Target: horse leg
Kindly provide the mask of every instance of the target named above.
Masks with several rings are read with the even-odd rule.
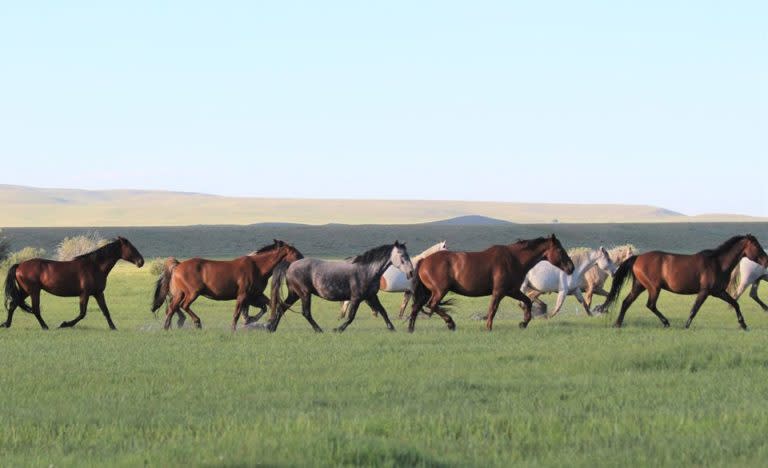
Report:
[[[646,306],[650,311],[656,315],[663,324],[664,328],[667,328],[671,325],[664,315],[658,310],[657,305],[658,298],[660,294],[660,289],[648,289],[648,298]]]
[[[709,294],[707,291],[702,290],[698,294],[690,312],[689,317],[685,324],[685,328],[688,329],[703,303],[704,303]]]
[[[747,326],[745,322],[738,303],[735,299],[730,296],[725,290],[717,292],[712,292],[712,295],[724,301],[734,308],[739,324],[743,330],[747,330]]]
[[[100,292],[94,295],[98,305],[102,312],[107,322],[110,329],[113,330],[117,330],[111,318],[104,296],[103,292]]]
[[[373,310],[375,314],[381,315],[387,327],[391,331],[395,331],[394,325],[391,322],[385,309],[376,295],[375,295],[366,301],[366,304]]]
[[[70,321],[65,321],[61,323],[59,328],[69,328],[74,326],[86,316],[88,301],[89,303],[89,295],[83,293],[80,297],[80,311],[78,316],[74,319]]]
[[[413,334],[415,327],[415,323],[419,313],[426,304],[429,299],[425,297],[420,297],[415,295],[409,320],[408,332]]]
[[[267,327],[268,331],[275,332],[280,321],[288,308],[294,304],[299,298],[298,294],[292,291],[289,291],[289,294],[283,302],[284,306],[279,304],[273,312],[272,316]]]
[[[584,292],[583,298],[583,302],[588,311],[589,309],[590,311],[590,316],[591,314],[591,305],[594,292],[593,288],[590,284]]]
[[[404,314],[412,295],[412,292],[409,290],[405,290],[407,291],[404,291],[403,299],[401,305],[398,316],[398,318],[402,320],[404,318]]]
[[[266,314],[268,310],[269,298],[262,293],[249,301],[249,304],[260,308],[260,312],[256,315],[252,317],[247,317],[246,324],[257,322]]]
[[[614,325],[615,328],[619,328],[622,326],[625,314],[628,309],[637,298],[646,288],[639,282],[636,279],[633,284],[632,289],[622,303],[619,315]]]
[[[579,287],[574,291],[574,295],[579,303],[582,305],[585,310],[585,311],[588,316],[592,316],[592,313]]]
[[[343,301],[340,306],[340,309],[339,320],[341,320],[345,318],[348,312],[350,301]]]
[[[352,322],[355,318],[358,309],[361,302],[359,298],[351,298],[349,306],[347,310],[347,320],[338,327],[333,330],[339,332],[343,332]]]
[[[301,298],[302,306],[302,314],[304,317],[310,324],[315,332],[319,333],[323,332],[322,328],[316,323],[311,314],[311,303],[312,295],[307,292],[306,296]]]
[[[753,284],[750,291],[750,296],[754,301],[758,303],[764,312],[768,312],[768,305],[767,305],[759,298],[758,293],[758,289],[760,280],[759,280],[754,283]]]
[[[533,301],[525,294],[519,290],[514,290],[508,294],[509,296],[520,301],[523,305],[524,314],[523,321],[519,323],[519,327],[523,329],[527,328],[528,324],[532,319],[531,307],[532,309]]]
[[[171,324],[171,319],[175,313],[179,312],[179,308],[183,298],[183,294],[179,294],[172,297],[167,307],[165,319],[164,324],[164,329],[169,331]]]
[[[236,300],[236,304],[231,327],[233,332],[237,331],[236,330],[237,322],[242,314],[244,309],[247,309],[248,305],[247,300],[247,296],[243,295],[239,295]]]
[[[433,293],[428,301],[427,306],[432,312],[437,314],[443,319],[447,326],[450,331],[455,331],[456,327],[455,323],[450,315],[445,312],[440,306],[440,304],[447,293],[447,291],[441,291],[437,294]]]
[[[567,292],[564,288],[559,290],[554,310],[548,315],[548,318],[552,318],[556,316],[559,312],[562,307],[567,296]]]
[[[486,323],[486,327],[487,331],[492,331],[493,321],[497,312],[498,308],[503,296],[499,291],[494,291],[491,298],[488,309]]]
[[[42,329],[47,330],[49,328],[43,319],[41,315],[40,304],[40,289],[35,291],[31,291],[30,293],[32,305],[32,312],[39,323]]]
[[[17,303],[13,302],[8,307],[6,322],[0,324],[0,328],[10,328],[11,326],[14,313],[17,307],[19,307]],[[21,300],[24,301],[28,295],[22,288],[21,291]]]

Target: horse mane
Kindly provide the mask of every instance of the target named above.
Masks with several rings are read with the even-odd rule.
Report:
[[[698,252],[703,255],[711,257],[715,257],[726,251],[730,250],[737,243],[744,240],[749,238],[749,236],[739,235],[732,237],[724,242],[719,246],[714,249],[708,249]]]
[[[524,240],[526,239],[518,239],[512,246],[524,248],[532,248],[537,246],[549,240],[545,237],[539,237],[539,238]]]
[[[248,255],[251,255],[268,252],[269,251],[275,250],[279,248],[279,246],[277,242],[273,242],[272,244],[268,244],[263,246],[250,254]]]
[[[72,260],[86,259],[96,261],[103,259],[108,251],[120,242],[121,238],[116,238],[109,241],[104,245],[90,252],[76,256]]]
[[[583,262],[587,260],[589,254],[594,250],[586,247],[577,247],[569,250],[568,254],[572,261],[574,265],[579,265],[583,263]]]
[[[364,264],[368,264],[388,259],[393,248],[393,244],[386,244],[374,248],[354,257],[350,261],[351,263]]]

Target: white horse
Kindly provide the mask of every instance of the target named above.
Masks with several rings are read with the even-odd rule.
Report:
[[[413,279],[407,279],[406,275],[399,269],[390,266],[381,277],[380,282],[380,291],[393,292],[403,292],[404,296],[399,313],[399,318],[403,319],[403,314],[412,295]],[[447,250],[447,241],[441,241],[415,256],[410,258],[415,270],[421,260],[439,251]],[[340,318],[345,318],[350,301],[344,301],[341,305],[340,314]],[[378,315],[374,310],[373,315]]]
[[[612,261],[608,252],[602,246],[598,249],[592,250],[580,249],[569,252],[575,268],[571,276],[546,261],[542,261],[529,271],[521,288],[524,293],[546,311],[546,305],[539,299],[539,295],[558,292],[557,302],[554,310],[547,316],[551,318],[558,314],[567,295],[574,295],[583,306],[588,316],[593,315],[582,294],[582,287],[585,283],[584,278],[585,273],[594,266],[613,275],[618,266]]]
[[[758,287],[761,280],[768,280],[768,270],[757,263],[752,261],[747,258],[742,258],[737,268],[733,269],[729,289],[729,293],[737,300],[745,291],[747,287],[751,286],[750,296],[759,304],[764,311],[768,312],[768,306],[758,297]],[[738,286],[735,285],[738,277]]]

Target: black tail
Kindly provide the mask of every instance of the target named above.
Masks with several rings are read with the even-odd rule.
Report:
[[[418,266],[415,275],[413,293],[413,304],[426,304],[429,300],[432,293],[424,284],[421,280],[418,274]],[[452,299],[442,301],[436,306],[444,311],[445,311],[455,303]],[[427,313],[423,307],[419,310],[431,316],[435,310],[430,309]]]
[[[638,256],[631,256],[624,261],[619,267],[614,275],[611,289],[606,299],[605,303],[600,306],[603,311],[607,312],[615,302],[624,284],[630,277],[634,278],[633,267]]]
[[[278,307],[286,311],[288,307],[281,296],[281,290],[282,284],[285,280],[286,274],[290,263],[286,261],[281,261],[273,270],[271,289],[270,307],[271,311],[271,315],[270,319],[273,319],[277,317]]]
[[[25,303],[25,297],[18,285],[16,279],[16,272],[19,264],[15,264],[9,269],[5,283],[5,307],[8,312],[12,307],[16,306],[27,312],[32,313],[32,308]]]
[[[163,270],[157,280],[151,311],[156,315],[157,310],[160,309],[170,294],[170,283],[173,271],[179,263],[175,258],[171,257],[166,260]]]

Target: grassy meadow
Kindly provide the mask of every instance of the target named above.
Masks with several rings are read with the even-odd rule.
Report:
[[[640,298],[627,315],[624,330],[610,329],[611,317],[586,318],[571,297],[557,319],[536,319],[526,331],[516,326],[522,314],[511,300],[503,302],[492,334],[470,316],[486,308],[488,300],[459,298],[453,313],[459,331],[449,333],[439,318],[420,318],[413,336],[396,320],[397,333],[387,333],[381,320],[362,307],[355,322],[345,334],[314,334],[301,315],[289,313],[274,336],[256,331],[229,332],[233,304],[200,299],[195,306],[205,328],[165,331],[147,310],[154,278],[144,269],[121,263],[112,274],[106,296],[119,330],[111,333],[93,300],[87,317],[75,329],[41,331],[32,316],[17,311],[12,330],[0,330],[2,405],[0,411],[0,461],[3,466],[137,465],[166,466],[199,465],[253,466],[360,465],[393,466],[472,466],[762,465],[768,456],[768,378],[768,317],[746,297],[741,300],[750,332],[740,332],[733,312],[715,298],[706,302],[690,331],[681,329],[693,298],[663,294],[659,306],[673,324],[664,330]],[[52,327],[77,315],[77,300],[43,296],[43,316]],[[337,304],[314,300],[315,318],[328,331],[337,324]],[[395,315],[400,296],[382,293],[383,303]]]

